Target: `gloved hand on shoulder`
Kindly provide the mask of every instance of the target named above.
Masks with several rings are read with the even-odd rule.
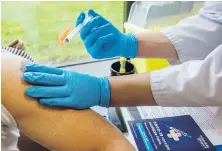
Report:
[[[92,10],[89,10],[87,15],[93,18],[84,26],[80,32],[80,35],[88,52],[93,58],[97,59],[110,58],[120,56],[128,58],[135,58],[137,54],[138,48],[138,42],[136,38],[133,34],[126,34],[121,32],[111,23],[103,17]],[[85,15],[82,11],[79,16],[76,22],[76,26],[77,26],[81,23],[82,23],[85,18]]]
[[[39,99],[39,103],[51,106],[55,106],[70,107],[76,109],[85,109],[97,105],[104,107],[108,107],[110,102],[110,88],[108,79],[104,77],[101,78],[80,73],[76,72],[68,71],[57,68],[39,65],[38,64],[26,65],[26,70],[23,75],[23,79],[27,82],[36,85],[27,89],[25,93],[29,96]]]

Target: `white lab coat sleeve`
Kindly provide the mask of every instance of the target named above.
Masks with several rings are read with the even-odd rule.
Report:
[[[203,60],[195,61],[189,61],[182,64],[169,67],[160,70],[154,71],[150,73],[150,83],[153,96],[157,104],[161,106],[194,106],[192,107],[199,106],[217,106],[222,105],[222,44],[213,51]]]
[[[176,25],[165,29],[161,31],[171,42],[175,48],[177,52],[179,59],[181,63],[192,60],[202,60],[213,50],[222,43],[222,37],[221,39],[222,31],[222,2],[206,2],[203,8],[201,8],[198,14],[194,16],[189,17],[182,20]]]

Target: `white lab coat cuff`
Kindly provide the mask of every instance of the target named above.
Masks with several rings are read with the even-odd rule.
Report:
[[[176,30],[174,27],[169,27],[160,31],[164,36],[168,38],[176,50],[179,60],[182,64],[182,62],[187,62],[185,61],[189,60],[189,56],[186,53],[186,49],[185,51],[182,45],[183,39],[181,39],[178,35],[177,37],[176,32],[173,31]]]
[[[166,76],[166,72],[162,72],[161,70],[156,70],[158,71],[154,71],[150,73],[150,83],[152,94],[154,98],[154,99],[159,106],[172,106],[174,104],[173,100],[174,100],[170,94],[172,93],[169,93],[169,87],[166,86],[166,84],[164,84],[164,80]]]

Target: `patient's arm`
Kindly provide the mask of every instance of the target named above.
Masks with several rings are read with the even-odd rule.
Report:
[[[20,63],[22,58],[8,54],[2,54],[2,103],[12,115],[15,119],[20,130],[22,132],[29,137],[35,141],[52,150],[71,151],[77,150],[79,151],[86,150],[86,151],[90,150],[117,151],[134,151],[134,148],[132,146],[116,128],[110,124],[102,117],[90,109],[78,111],[69,109],[48,108],[41,105],[35,100],[26,96],[24,93],[26,89],[29,85],[25,83],[22,79],[22,73],[20,70]]]

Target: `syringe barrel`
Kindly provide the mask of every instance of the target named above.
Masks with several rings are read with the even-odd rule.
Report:
[[[92,18],[93,17],[88,16],[87,15],[82,23],[81,23],[70,32],[66,37],[63,42],[66,43],[68,43],[72,38],[73,37],[78,34],[81,30]]]

